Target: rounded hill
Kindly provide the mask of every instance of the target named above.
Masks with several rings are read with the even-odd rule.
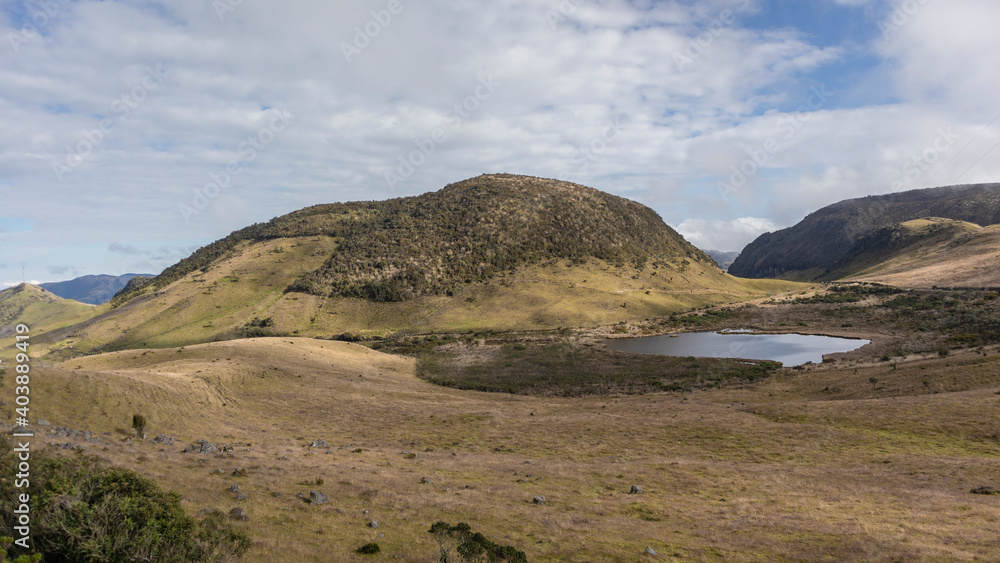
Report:
[[[522,176],[497,174],[475,177],[423,195],[379,201],[324,204],[307,208],[238,231],[194,253],[153,280],[153,286],[161,287],[220,258],[241,242],[322,235],[336,239],[336,249],[320,267],[296,280],[286,290],[329,297],[354,297],[383,302],[398,302],[425,295],[450,295],[464,284],[485,282],[499,273],[548,260],[566,260],[581,264],[592,257],[620,267],[627,265],[639,268],[684,260],[711,263],[710,259],[663,222],[653,210],[641,204],[591,188],[567,182]],[[118,296],[120,302],[141,291],[141,287]]]

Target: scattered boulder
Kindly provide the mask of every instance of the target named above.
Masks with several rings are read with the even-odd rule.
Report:
[[[324,440],[322,439],[318,439],[320,440],[314,440],[310,445],[310,447],[315,448],[324,448],[328,447],[328,443]]]
[[[238,493],[239,491],[239,484],[233,484],[232,486],[231,484],[230,490],[231,492]]]
[[[232,509],[229,513],[229,518],[234,520],[243,521],[249,521],[249,517],[244,509],[239,507],[237,507]]]
[[[972,494],[987,495],[1000,495],[1000,491],[992,487],[981,487],[973,489],[970,491]]]
[[[643,492],[643,488],[639,485],[632,485],[629,494],[642,494]]]
[[[48,420],[44,419],[40,419],[35,422],[39,426],[51,426],[51,424]]]
[[[533,503],[541,505],[541,504],[545,504],[546,500],[544,496],[540,495],[533,497]]]
[[[434,482],[433,480],[427,477],[422,477],[420,481],[421,484],[433,484]]]
[[[377,520],[372,520],[368,523],[368,527],[372,528],[373,529],[377,529],[379,528],[379,524]]]
[[[217,452],[218,448],[213,444],[205,440],[198,440],[199,448],[200,453],[207,454],[212,454]]]
[[[658,553],[649,546],[648,545],[645,549],[645,554],[650,556],[653,557],[657,557]]]
[[[324,504],[329,502],[328,496],[321,492],[315,490],[311,490],[309,494],[310,504],[315,505]]]
[[[246,500],[247,498],[246,494],[240,493],[236,495],[235,500],[238,501]]]
[[[170,437],[162,434],[156,436],[153,440],[154,443],[159,443],[167,445],[172,445],[174,440]]]
[[[237,467],[231,474],[232,476],[237,477],[247,477],[247,470],[241,467]]]

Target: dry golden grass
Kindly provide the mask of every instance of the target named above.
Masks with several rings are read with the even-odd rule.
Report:
[[[942,240],[933,237],[926,243],[911,245],[884,262],[847,279],[854,281],[863,281],[883,283],[900,287],[1000,287],[1000,225],[985,227],[958,221],[923,219],[902,224],[919,231],[942,221],[954,224],[954,235]]]
[[[520,397],[442,389],[415,378],[415,361],[344,343],[284,337],[204,344],[181,349],[135,350],[74,359],[59,365],[36,365],[32,414],[69,427],[109,433],[89,450],[113,463],[136,469],[183,495],[188,512],[244,505],[252,520],[243,527],[257,541],[246,561],[363,561],[353,550],[367,542],[378,541],[385,557],[434,562],[435,544],[427,530],[435,520],[464,521],[493,539],[525,550],[532,561],[639,561],[646,545],[670,559],[755,561],[842,560],[1000,560],[998,497],[971,495],[970,488],[998,484],[1000,359],[997,350],[891,366],[858,366],[845,362],[792,371],[757,386],[693,394],[563,399]],[[124,439],[133,412],[147,415],[150,436],[167,433],[185,444],[203,438],[235,449],[212,456],[180,452],[184,444],[170,446]],[[310,507],[295,496],[314,488],[329,494],[330,504]],[[228,487],[235,482],[249,498],[237,503]],[[249,469],[248,478],[230,477],[237,465]],[[330,448],[308,448],[314,439],[327,439]],[[627,494],[632,483],[646,489],[642,495]],[[533,495],[545,495],[546,505],[531,504]]]

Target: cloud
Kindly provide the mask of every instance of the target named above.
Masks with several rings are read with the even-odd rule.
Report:
[[[108,245],[108,249],[110,252],[117,253],[125,255],[140,255],[144,253],[137,248],[131,245],[125,245],[115,242]]]
[[[704,250],[736,251],[740,250],[751,241],[763,233],[777,230],[778,226],[769,219],[750,217],[743,217],[727,221],[722,220],[688,219],[676,227],[677,231],[695,246]]]
[[[986,156],[1000,140],[1000,123],[986,129],[998,110],[992,95],[1000,84],[1000,38],[989,26],[1000,19],[1000,6],[989,0],[927,2],[884,36],[880,24],[905,5],[901,0],[805,3],[778,26],[755,19],[783,6],[775,0],[746,3],[721,0],[686,2],[499,0],[488,5],[438,0],[401,3],[403,10],[381,24],[372,14],[380,4],[309,1],[280,4],[244,1],[220,17],[210,2],[130,3],[83,0],[60,4],[40,34],[17,45],[0,44],[0,111],[6,117],[0,133],[0,191],[19,194],[5,201],[4,214],[30,221],[30,233],[0,220],[6,253],[0,279],[20,278],[20,264],[43,270],[46,264],[84,264],[89,273],[114,272],[138,263],[159,270],[198,247],[247,225],[318,203],[416,195],[483,172],[509,172],[570,179],[647,203],[673,225],[698,220],[736,231],[716,235],[728,249],[748,235],[741,220],[755,216],[785,227],[822,205],[845,198],[892,190],[910,159],[932,145],[941,128],[952,128],[960,138],[952,150],[912,178],[903,175],[903,188],[991,180],[1000,176],[1000,160]],[[781,146],[738,189],[721,195],[717,186],[773,137]],[[822,41],[806,30],[830,24],[832,32],[865,29],[870,40]],[[0,38],[19,33],[32,13],[0,10]],[[393,186],[385,178],[416,152],[419,163]],[[832,94],[828,102],[809,108],[813,88],[826,86]],[[278,130],[273,118],[283,108],[295,116]],[[609,139],[606,125],[618,119],[622,127]],[[360,51],[347,58],[344,45]],[[427,144],[439,132],[445,139]]]

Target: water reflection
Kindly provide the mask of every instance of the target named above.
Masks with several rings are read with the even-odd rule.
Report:
[[[853,351],[867,344],[870,340],[796,334],[755,334],[742,331],[728,331],[724,333],[708,332],[608,340],[606,345],[611,349],[628,352],[674,356],[684,356],[770,360],[782,362],[786,367],[801,365],[808,362],[821,363],[823,355]]]

